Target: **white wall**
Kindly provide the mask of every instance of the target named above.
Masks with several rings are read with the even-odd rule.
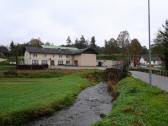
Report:
[[[103,67],[110,67],[114,65],[121,64],[119,62],[121,61],[117,61],[107,60],[97,60],[97,64],[98,66],[99,64],[98,63],[101,62]]]
[[[47,60],[48,65],[50,65],[50,62],[53,60],[55,63],[55,65],[58,65],[58,61],[61,60],[63,61],[63,65],[64,63],[65,65],[67,60],[71,62],[69,63],[72,63],[72,56],[71,56],[66,57],[66,55],[62,55],[62,57],[58,57],[60,56],[56,54],[46,54],[48,55],[44,54],[41,54],[37,53],[37,57],[33,55],[35,54],[31,53],[30,53],[26,51],[25,54],[24,59],[24,63],[30,65],[32,64],[32,60],[38,60],[38,64],[41,65],[42,64],[42,60]]]
[[[24,63],[30,65],[32,64],[32,60],[38,60],[38,64],[40,65],[42,64],[42,60],[47,60],[48,65],[52,65],[50,64],[52,60],[53,61],[55,62],[55,65],[58,65],[58,61],[60,60],[63,61],[64,66],[66,63],[66,61],[70,61],[70,65],[74,65],[74,61],[77,60],[78,62],[78,66],[95,66],[97,65],[96,60],[96,54],[86,54],[76,55],[74,56],[68,55],[68,58],[66,55],[62,55],[62,57],[58,57],[60,56],[57,54],[41,54],[37,53],[37,57],[36,55],[35,57],[33,53],[30,53],[26,51],[25,54],[24,59]]]
[[[81,54],[81,66],[96,66],[97,65],[96,60],[96,55],[94,54]]]

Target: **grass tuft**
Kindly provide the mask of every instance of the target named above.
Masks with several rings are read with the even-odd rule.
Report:
[[[136,79],[132,77],[127,77],[118,83],[118,91],[120,92],[120,96],[118,98],[113,104],[112,112],[104,119],[94,124],[94,126],[168,126],[168,93],[159,89],[160,88],[153,87],[140,80]]]

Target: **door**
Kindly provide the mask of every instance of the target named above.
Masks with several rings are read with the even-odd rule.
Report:
[[[51,60],[50,65],[52,66],[56,65],[55,64],[54,60]]]
[[[98,66],[101,67],[102,67],[102,62],[98,62]]]
[[[76,66],[78,66],[78,61],[76,59],[74,62],[75,67]]]

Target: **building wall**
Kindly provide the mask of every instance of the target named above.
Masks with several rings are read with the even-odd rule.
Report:
[[[55,54],[39,54],[38,52],[36,56],[32,53],[25,52],[24,61],[25,64],[31,65],[32,64],[32,60],[38,60],[38,64],[41,65],[42,64],[42,60],[46,60],[48,65],[51,65],[51,61],[54,61],[54,64],[57,65],[58,65],[58,61],[63,61],[63,64],[66,64],[66,61],[70,61],[70,64],[72,64],[72,56],[68,55],[63,55],[60,57],[59,55]]]
[[[148,64],[147,60],[146,62],[144,58],[141,58],[140,60],[140,64],[148,65],[146,64]]]
[[[30,53],[26,51],[24,55],[24,64],[30,65],[31,63],[31,57]]]
[[[96,66],[97,65],[96,60],[96,55],[94,54],[81,54],[81,66]]]
[[[74,62],[77,61],[78,62],[78,66],[96,66],[97,65],[96,60],[96,54],[83,54],[79,55],[75,55],[73,58],[73,66],[74,65],[76,64]]]
[[[98,67],[100,61],[102,65],[102,67],[110,67],[114,65],[120,64],[120,61],[116,61],[108,60],[97,60],[97,65]]]
[[[73,65],[75,65],[74,61],[78,61],[78,66],[81,66],[82,65],[81,60],[81,55],[75,55],[73,58]]]
[[[24,59],[24,63],[30,65],[31,65],[33,60],[38,60],[38,64],[40,65],[42,64],[42,60],[46,60],[48,65],[51,65],[51,61],[54,61],[54,64],[57,65],[58,65],[58,61],[63,61],[63,65],[67,65],[66,62],[67,61],[71,62],[70,63],[69,65],[75,65],[74,62],[75,60],[78,61],[78,66],[96,66],[96,54],[84,54],[72,56],[70,55],[62,55],[60,58],[60,55],[56,54],[42,54],[36,53],[38,54],[30,53],[26,51],[25,54]]]

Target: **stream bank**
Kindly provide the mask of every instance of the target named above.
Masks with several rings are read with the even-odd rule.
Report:
[[[66,108],[60,111],[56,112],[52,116],[48,117],[41,118],[41,119],[30,123],[24,126],[89,126],[97,121],[101,119],[101,117],[107,114],[111,111],[112,107],[112,103],[111,102],[112,98],[110,94],[107,91],[107,84],[102,82],[102,83],[99,84],[93,87],[90,87],[81,92],[77,98],[75,102],[72,106]]]

